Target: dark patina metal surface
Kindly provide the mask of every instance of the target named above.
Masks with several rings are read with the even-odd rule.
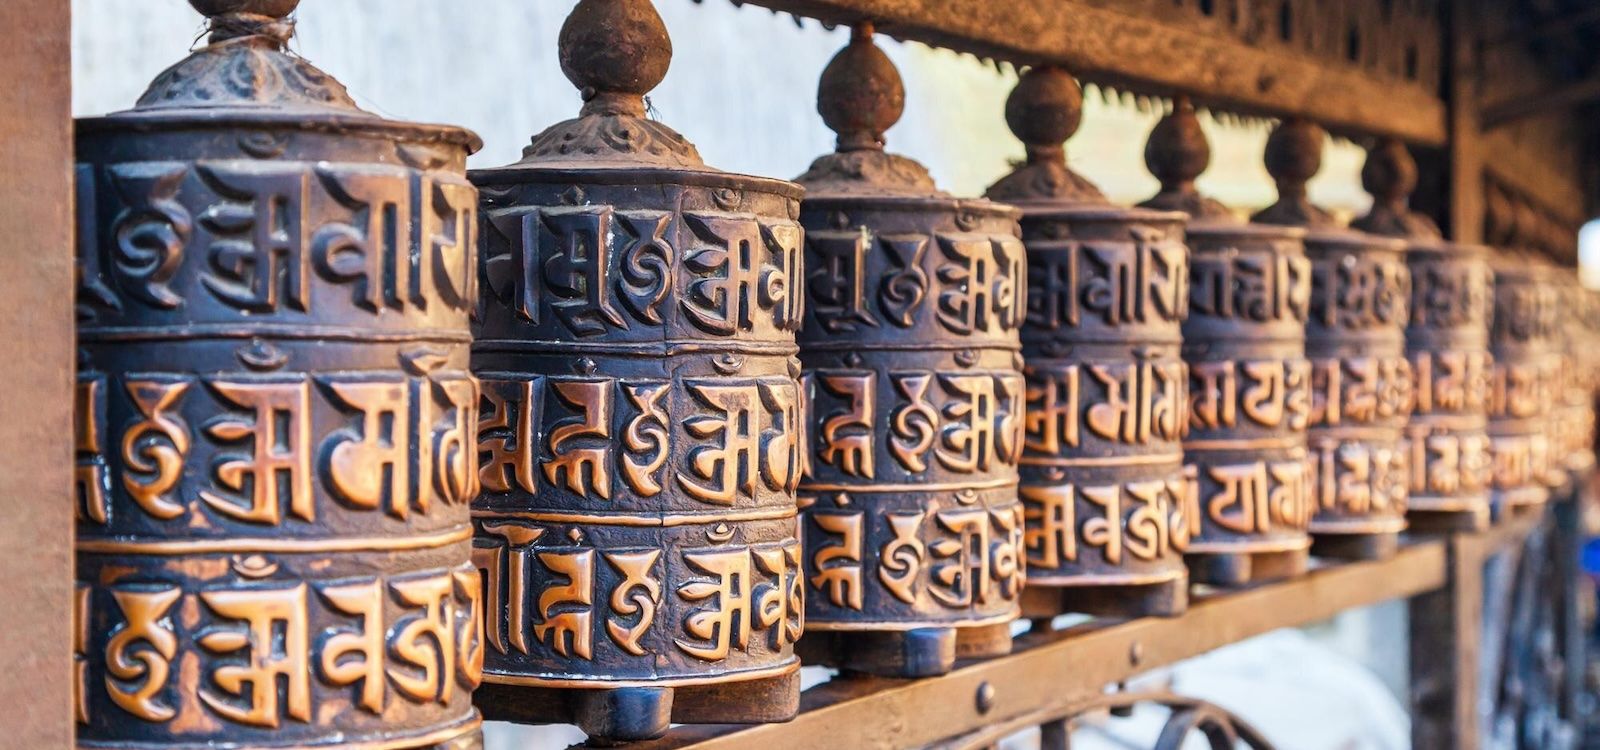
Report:
[[[1311,300],[1311,266],[1304,253],[1305,229],[1245,224],[1225,207],[1197,192],[1194,182],[1209,164],[1209,148],[1192,106],[1182,98],[1152,132],[1146,147],[1146,162],[1163,187],[1145,206],[1189,213],[1186,236],[1191,251],[1189,312],[1183,326],[1183,357],[1189,368],[1189,404],[1184,444],[1190,537],[1186,558],[1194,580],[1223,586],[1297,575],[1306,569],[1310,540],[1307,529],[1314,509],[1305,439],[1311,411],[1311,364],[1305,357],[1305,328]]]
[[[804,617],[795,496],[806,445],[795,338],[801,307],[799,188],[788,182],[724,173],[704,165],[694,147],[666,125],[646,118],[643,96],[664,78],[672,52],[666,29],[648,0],[583,0],[560,32],[562,70],[585,94],[582,114],[536,135],[518,163],[471,173],[483,193],[483,299],[471,364],[483,383],[484,410],[478,433],[483,493],[473,510],[474,556],[487,584],[486,681],[478,701],[488,717],[522,721],[572,721],[603,740],[637,739],[664,731],[669,722],[782,720],[797,709],[799,663],[793,651]]]
[[[469,559],[468,503],[476,491],[476,455],[471,442],[479,391],[468,369],[468,317],[474,301],[476,194],[462,172],[477,137],[461,129],[390,122],[358,110],[338,83],[286,49],[295,1],[192,2],[210,18],[210,42],[157,78],[132,111],[78,121],[77,165],[80,362],[77,391],[77,591],[74,620],[78,745],[84,748],[477,748],[479,719],[469,700],[482,669],[480,580]]]
[[[1022,333],[1028,404],[1021,467],[1029,586],[1023,610],[1029,617],[1049,617],[1067,610],[1131,615],[1180,613],[1187,604],[1187,574],[1180,552],[1189,534],[1180,442],[1187,402],[1188,371],[1180,355],[1181,327],[1188,305],[1189,268],[1182,213],[1113,206],[1097,188],[1068,168],[1064,143],[1078,127],[1083,99],[1078,82],[1061,69],[1041,67],[1026,72],[1006,103],[1007,123],[1027,147],[1028,160],[989,189],[988,196],[1023,208],[1022,231],[1028,254],[1027,304]]]
[[[1552,268],[1531,253],[1501,249],[1490,259],[1495,276],[1493,321],[1490,340],[1494,361],[1489,396],[1491,452],[1491,498],[1494,514],[1538,509],[1548,499],[1551,450],[1549,417],[1553,406],[1553,386],[1559,369],[1557,309],[1559,298],[1553,283]]]
[[[1266,145],[1266,166],[1277,182],[1279,201],[1253,217],[1257,223],[1306,227],[1306,253],[1312,264],[1311,310],[1306,329],[1306,353],[1312,364],[1312,411],[1307,443],[1312,465],[1311,480],[1316,509],[1311,525],[1316,552],[1333,556],[1380,557],[1392,552],[1399,532],[1404,529],[1408,490],[1406,455],[1402,449],[1402,434],[1409,412],[1412,375],[1405,354],[1405,330],[1411,285],[1403,240],[1376,236],[1338,226],[1330,214],[1309,202],[1305,185],[1320,170],[1325,131],[1308,121],[1290,118],[1275,128]]]
[[[1417,166],[1402,143],[1383,139],[1369,153],[1362,173],[1364,186],[1375,197],[1372,211],[1353,225],[1372,234],[1404,238],[1412,285],[1405,345],[1413,377],[1411,413],[1402,444],[1409,472],[1408,520],[1418,530],[1482,530],[1490,521],[1489,485],[1491,473],[1488,408],[1493,361],[1488,348],[1489,321],[1493,302],[1493,280],[1486,247],[1447,242],[1431,219],[1410,209],[1408,200],[1417,183]]]
[[[1009,651],[1008,622],[1016,616],[1023,577],[1022,520],[1016,488],[1024,403],[1017,334],[1022,312],[1025,259],[1013,208],[982,200],[959,200],[939,191],[919,163],[883,150],[883,132],[900,117],[905,96],[898,72],[872,41],[870,27],[858,27],[849,45],[836,56],[821,76],[818,110],[838,136],[838,151],[819,158],[799,181],[808,191],[800,212],[806,232],[807,305],[800,337],[813,446],[801,493],[806,550],[808,656],[852,670],[899,675],[942,673],[950,668],[959,642],[963,652],[974,655]]]

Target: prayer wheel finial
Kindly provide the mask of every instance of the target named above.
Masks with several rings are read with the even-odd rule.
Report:
[[[837,151],[844,152],[867,149],[882,150],[885,144],[884,133],[900,119],[904,111],[905,93],[902,78],[891,60],[873,41],[873,26],[869,21],[854,27],[851,42],[832,59],[820,77],[817,108],[826,125],[838,135]]]
[[[1361,175],[1363,187],[1374,197],[1374,204],[1369,214],[1353,223],[1353,227],[1375,234],[1406,237],[1413,239],[1442,239],[1442,234],[1432,219],[1410,209],[1409,202],[1418,180],[1417,165],[1404,144],[1397,139],[1386,138],[1381,140],[1369,150]]]
[[[1322,149],[1328,135],[1323,128],[1307,120],[1292,117],[1280,123],[1268,138],[1264,156],[1266,168],[1276,182],[1279,198],[1277,202],[1253,217],[1256,222],[1330,229],[1337,225],[1332,215],[1309,202],[1307,183],[1320,171],[1322,163]]]
[[[987,196],[995,200],[1018,202],[1045,200],[1101,204],[1107,202],[1100,190],[1090,181],[1074,172],[1067,166],[1065,143],[1078,129],[1081,122],[1083,103],[1082,89],[1077,80],[1060,67],[1042,66],[1029,69],[1021,78],[1006,101],[1005,115],[1009,128],[1025,144],[1027,161],[989,189]]]
[[[555,124],[534,137],[519,163],[530,166],[584,168],[603,167],[630,168],[649,166],[708,170],[694,145],[665,123],[646,118],[645,96],[664,80],[672,58],[672,44],[664,23],[649,0],[581,0],[567,17],[559,34],[559,59],[564,74],[580,91],[584,104],[578,117]]]
[[[1196,187],[1196,180],[1209,166],[1211,150],[1192,103],[1187,97],[1179,96],[1174,101],[1172,111],[1158,122],[1151,132],[1144,153],[1147,168],[1161,183],[1161,191],[1141,205],[1150,208],[1183,211],[1190,214],[1192,221],[1214,221],[1237,222],[1237,217],[1219,202],[1201,194]]]

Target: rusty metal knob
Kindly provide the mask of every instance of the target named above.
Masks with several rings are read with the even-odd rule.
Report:
[[[565,20],[559,35],[559,60],[564,74],[581,92],[585,102],[584,114],[624,114],[642,118],[645,110],[642,98],[665,79],[672,57],[672,43],[663,21],[649,0],[582,0]]]
[[[1236,217],[1222,204],[1199,193],[1195,180],[1208,168],[1211,156],[1208,139],[1202,129],[1193,104],[1188,98],[1180,96],[1174,100],[1172,111],[1160,120],[1151,132],[1144,153],[1147,168],[1161,182],[1161,190],[1142,206],[1170,210],[1181,210],[1190,214],[1192,220],[1236,221]]]
[[[1264,158],[1266,169],[1275,180],[1279,196],[1278,202],[1256,215],[1255,220],[1262,223],[1315,227],[1329,227],[1337,225],[1332,216],[1309,202],[1307,184],[1321,169],[1323,145],[1327,138],[1327,132],[1315,123],[1299,118],[1292,118],[1283,121],[1274,129],[1266,144]]]
[[[1009,128],[1026,146],[1030,162],[1047,159],[1065,160],[1064,144],[1080,127],[1083,103],[1082,89],[1077,80],[1065,71],[1055,67],[1035,67],[1025,73],[1009,96],[1005,106],[1005,116]]]
[[[832,59],[821,75],[818,92],[818,111],[827,126],[838,134],[837,150],[841,152],[867,149],[882,150],[885,144],[884,133],[900,119],[904,111],[905,93],[901,76],[886,54],[873,43],[873,26],[868,22],[854,27],[851,42]]]

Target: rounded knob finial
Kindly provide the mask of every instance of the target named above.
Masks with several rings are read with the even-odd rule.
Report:
[[[1077,80],[1061,68],[1050,66],[1037,66],[1024,73],[1006,101],[1005,118],[1010,129],[1025,145],[1029,160],[1065,159],[1064,143],[1079,129],[1083,108],[1083,91]]]
[[[1266,144],[1264,159],[1266,168],[1278,184],[1280,197],[1297,197],[1306,195],[1306,184],[1321,170],[1323,145],[1328,135],[1323,128],[1305,119],[1292,118],[1280,123],[1270,135]]]
[[[1180,96],[1175,99],[1172,111],[1158,122],[1151,132],[1144,153],[1147,168],[1161,182],[1163,192],[1193,192],[1194,182],[1209,166],[1211,151],[1193,105],[1187,97]]]
[[[207,17],[210,33],[208,41],[213,44],[241,37],[257,37],[264,38],[281,46],[287,43],[293,32],[293,22],[286,19],[299,7],[300,0],[189,0],[192,8]]]
[[[1418,171],[1416,163],[1403,143],[1397,139],[1385,138],[1369,150],[1361,174],[1363,187],[1379,202],[1392,206],[1404,207],[1418,183]]]
[[[884,147],[884,133],[900,119],[904,111],[905,95],[903,82],[897,69],[884,52],[873,43],[874,28],[870,22],[864,22],[854,27],[850,43],[834,56],[821,74],[818,91],[818,111],[825,123],[838,137],[837,151],[880,150]]]
[[[559,61],[564,74],[579,89],[585,102],[583,114],[624,114],[642,118],[645,112],[643,97],[663,81],[671,62],[672,46],[665,24],[649,0],[581,0],[566,19],[559,33]]]

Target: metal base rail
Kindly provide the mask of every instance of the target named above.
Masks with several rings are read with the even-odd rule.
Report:
[[[1183,616],[1119,621],[1097,620],[1064,630],[1018,636],[1012,655],[964,664],[945,677],[917,680],[843,676],[804,692],[801,715],[792,723],[771,725],[681,727],[660,740],[629,747],[653,750],[682,749],[838,750],[840,731],[848,732],[851,746],[865,748],[908,748],[942,744],[977,731],[996,740],[1001,734],[1054,720],[1097,702],[1106,688],[1142,673],[1272,630],[1314,623],[1346,610],[1414,596],[1413,611],[1425,615],[1412,623],[1413,683],[1444,689],[1451,701],[1474,694],[1462,691],[1476,662],[1462,651],[1476,652],[1475,638],[1481,606],[1454,597],[1461,610],[1448,630],[1435,630],[1443,595],[1481,591],[1481,565],[1489,556],[1518,545],[1544,519],[1534,516],[1511,519],[1481,534],[1411,540],[1394,557],[1382,561],[1321,565],[1303,578],[1239,590],[1202,592]],[[1473,721],[1470,703],[1462,703],[1463,715],[1429,704],[1430,716],[1417,718],[1418,727]],[[1463,665],[1454,684],[1437,680],[1444,672],[1428,664]],[[1461,741],[1417,747],[1470,747],[1464,736]]]

